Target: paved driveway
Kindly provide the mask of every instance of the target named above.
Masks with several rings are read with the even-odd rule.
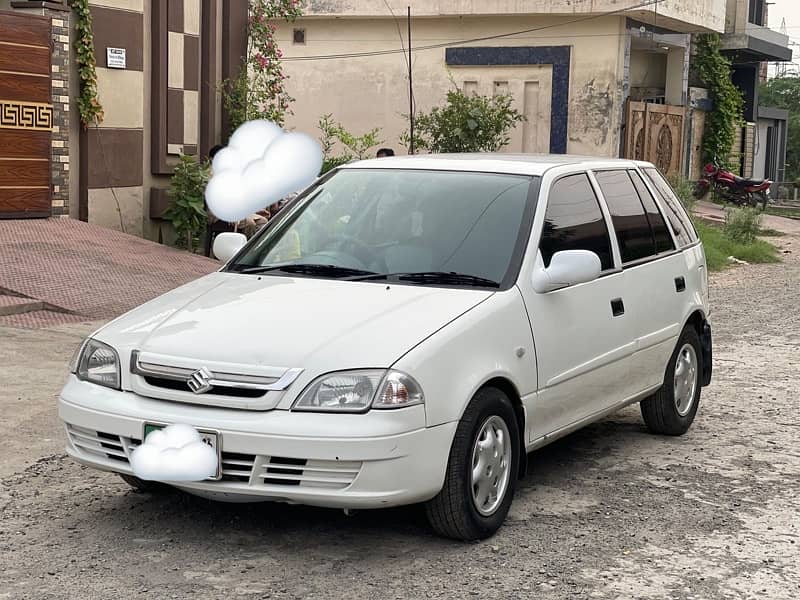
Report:
[[[70,219],[44,219],[40,220],[0,220],[0,294],[7,292],[31,298],[46,304],[50,310],[0,317],[0,325],[34,327],[98,319],[110,319],[158,295],[219,268],[219,262],[158,244],[133,236]]]

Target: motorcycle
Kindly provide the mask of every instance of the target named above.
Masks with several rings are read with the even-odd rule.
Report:
[[[716,160],[704,166],[703,178],[696,182],[693,195],[698,200],[704,198],[713,187],[715,191],[723,200],[739,206],[748,206],[765,208],[770,200],[770,188],[773,182],[767,179],[751,179],[739,177],[721,166],[720,161]]]

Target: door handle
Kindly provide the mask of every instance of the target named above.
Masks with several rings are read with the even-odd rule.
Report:
[[[675,287],[677,292],[679,293],[685,291],[686,287],[685,278],[682,276],[675,278]]]
[[[615,317],[622,316],[625,312],[623,300],[620,298],[611,300],[611,304],[612,314]]]

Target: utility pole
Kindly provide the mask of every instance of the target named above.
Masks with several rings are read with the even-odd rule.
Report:
[[[414,124],[415,119],[414,108],[413,83],[412,54],[411,19],[411,7],[407,6],[407,13],[408,37],[408,69],[409,91],[410,138],[409,153],[413,155],[415,151]]]

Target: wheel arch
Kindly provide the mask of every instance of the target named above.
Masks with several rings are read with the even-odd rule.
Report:
[[[526,423],[526,415],[521,396],[515,384],[508,378],[501,376],[496,376],[489,379],[479,386],[476,392],[489,387],[495,388],[503,392],[509,399],[514,410],[517,422],[517,428],[519,436],[519,469],[518,476],[520,479],[524,477],[527,471],[527,455],[525,439]]]
[[[685,323],[684,328],[691,326],[696,332],[700,340],[700,344],[702,353],[701,361],[701,386],[704,387],[709,385],[711,381],[711,376],[713,367],[712,362],[713,353],[712,348],[711,328],[704,313],[701,309],[696,309],[690,314]]]

